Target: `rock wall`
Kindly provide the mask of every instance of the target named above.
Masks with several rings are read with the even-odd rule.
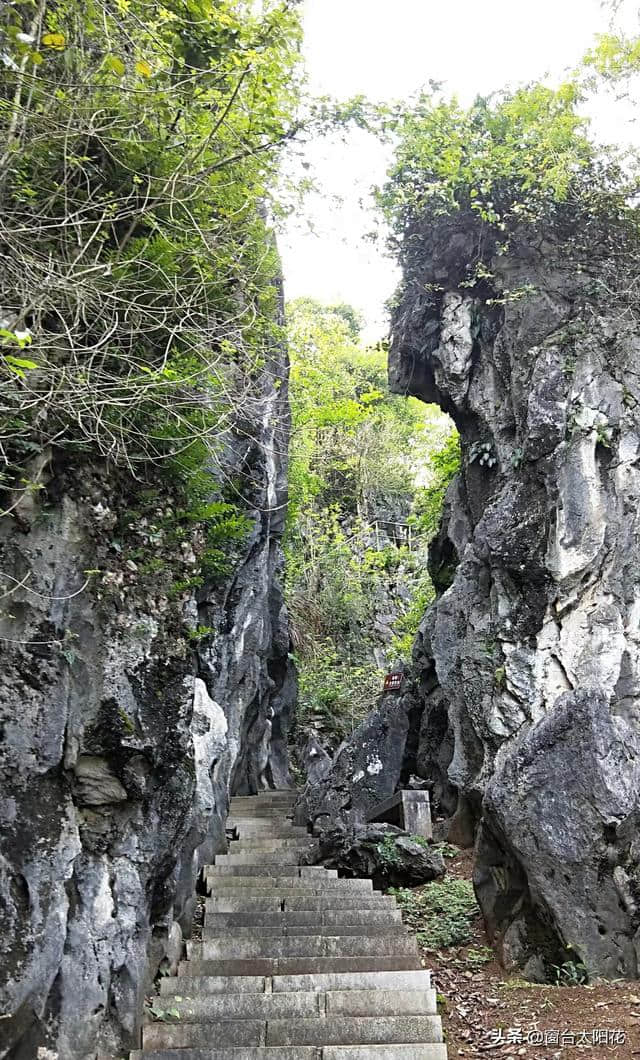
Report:
[[[197,875],[201,864],[225,846],[224,826],[230,792],[255,791],[260,782],[282,787],[289,783],[285,738],[296,687],[288,664],[289,636],[279,583],[286,483],[288,417],[286,355],[278,350],[266,365],[255,420],[230,433],[216,459],[226,477],[239,476],[252,529],[234,556],[233,572],[195,590],[188,585],[197,568],[197,530],[176,545],[169,530],[176,515],[160,489],[157,500],[139,511],[141,484],[100,465],[71,466],[55,453],[44,454],[36,475],[45,488],[26,491],[0,523],[0,636],[1,640],[0,719],[2,724],[0,905],[2,909],[0,1056],[20,1060],[42,1057],[70,1060],[118,1057],[137,1044],[143,1000],[158,969],[174,969],[191,924]]]
[[[400,691],[383,693],[377,707],[357,726],[351,738],[342,744],[331,759],[313,741],[310,750],[316,754],[305,761],[308,780],[297,807],[297,821],[312,826],[317,833],[332,831],[336,828],[357,829],[365,826],[367,814],[378,803],[391,796],[403,780],[407,779],[403,772],[410,721],[410,712],[414,702],[410,687]],[[321,769],[316,768],[317,758],[321,763]]]
[[[487,924],[505,964],[540,978],[565,959],[582,960],[592,974],[635,977],[638,973],[640,852],[635,832],[640,795],[636,744],[640,704],[639,379],[637,372],[640,334],[615,225],[604,235],[570,214],[554,231],[527,241],[513,237],[508,255],[484,252],[487,280],[467,282],[481,245],[475,221],[467,217],[415,235],[393,324],[390,370],[394,391],[437,402],[454,418],[461,435],[463,467],[448,494],[441,531],[431,550],[430,567],[439,595],[423,622],[413,654],[421,717],[416,770],[430,781],[440,805],[451,813],[450,836],[456,842],[477,842],[475,883]]]

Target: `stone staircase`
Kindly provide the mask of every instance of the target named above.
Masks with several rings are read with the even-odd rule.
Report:
[[[160,996],[154,999],[153,1009],[178,1013],[179,1017],[145,1024],[142,1049],[131,1054],[132,1060],[378,1060],[447,1060],[429,972],[422,969],[415,939],[407,934],[394,899],[373,891],[370,880],[339,880],[335,871],[299,865],[302,854],[313,841],[304,828],[293,827],[290,816],[295,792],[267,792],[258,796],[233,798],[227,828],[235,828],[239,836],[205,873],[208,893],[202,942],[187,942],[188,959],[180,964],[178,977],[161,979]]]

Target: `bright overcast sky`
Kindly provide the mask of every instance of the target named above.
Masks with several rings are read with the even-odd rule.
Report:
[[[607,19],[599,0],[483,0],[336,0],[305,0],[305,53],[313,91],[341,98],[362,94],[377,100],[407,97],[431,80],[446,82],[447,89],[465,102],[509,84],[550,76],[557,77],[589,48],[596,33],[607,29]],[[306,212],[315,232],[311,235],[302,224],[292,222],[280,240],[288,299],[306,294],[327,302],[348,301],[365,314],[368,338],[382,337],[386,330],[385,301],[393,293],[398,277],[393,264],[362,237],[373,227],[372,211],[367,204],[370,186],[383,180],[387,161],[381,146],[357,131],[350,135],[348,144],[324,142],[313,147],[309,155],[323,194],[308,197]]]

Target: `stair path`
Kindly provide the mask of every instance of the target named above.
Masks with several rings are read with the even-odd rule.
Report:
[[[335,870],[300,865],[301,855],[315,842],[305,829],[291,825],[291,813],[296,793],[273,791],[254,796],[232,798],[227,828],[236,828],[239,838],[230,843],[230,854],[216,856],[215,866],[205,867],[207,894],[202,942],[187,942],[187,960],[180,963],[178,976],[161,979],[159,996],[153,999],[155,1009],[178,1011],[179,1019],[145,1023],[142,1049],[131,1053],[131,1060],[448,1060],[429,972],[422,969],[415,939],[407,933],[394,899],[373,890],[371,881],[338,879]]]

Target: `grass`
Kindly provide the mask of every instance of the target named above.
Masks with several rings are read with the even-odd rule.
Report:
[[[391,888],[389,892],[394,895],[403,913],[403,917],[407,923],[417,934],[419,943],[428,950],[436,950],[453,946],[465,945],[473,941],[473,924],[480,912],[470,880],[452,878],[439,882],[430,883],[419,889]]]

